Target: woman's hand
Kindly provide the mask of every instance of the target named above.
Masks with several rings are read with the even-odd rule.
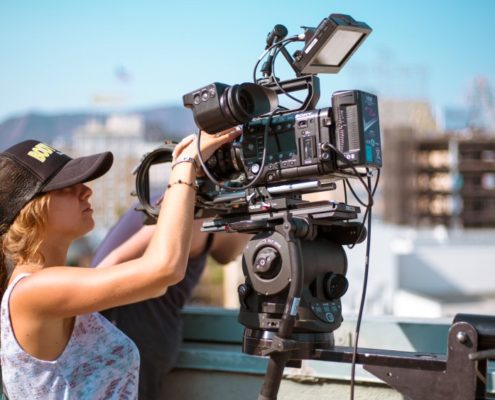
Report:
[[[184,278],[191,244],[193,222],[195,193],[193,184],[197,172],[186,162],[178,165],[170,174],[170,187],[175,187],[166,191],[157,223],[154,228],[145,251],[140,257],[123,262],[103,268],[77,268],[64,266],[44,268],[19,282],[10,300],[10,307],[13,312],[31,319],[35,327],[43,326],[44,332],[51,332],[45,337],[51,337],[52,327],[61,327],[58,320],[137,302],[163,295],[168,286],[175,284]],[[201,150],[204,160],[208,159],[221,146],[233,140],[241,134],[242,128],[233,128],[214,135],[203,134],[201,138]],[[173,153],[174,162],[180,156],[198,160],[196,136],[192,135],[182,140],[176,147]],[[45,346],[47,341],[39,341]]]
[[[236,126],[238,127],[228,129],[213,135],[211,135],[203,131],[201,135],[200,147],[202,159],[205,161],[209,159],[217,149],[223,145],[232,141],[242,133],[242,126]],[[198,162],[197,141],[197,136],[193,134],[186,137],[178,144],[176,146],[173,152],[173,163],[180,156],[192,158]]]

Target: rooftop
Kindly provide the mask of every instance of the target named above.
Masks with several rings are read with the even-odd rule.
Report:
[[[184,311],[185,325],[185,338],[176,367],[167,379],[166,385],[169,399],[228,399],[251,400],[256,398],[262,385],[267,363],[267,358],[247,355],[241,352],[243,328],[237,321],[237,311],[218,308],[189,308]],[[390,317],[374,317],[363,321],[361,330],[359,347],[420,353],[425,356],[431,353],[442,355],[446,353],[449,328],[453,322],[449,319],[401,319]],[[350,364],[315,360],[303,360],[301,368],[285,368],[284,377],[280,389],[278,399],[296,399],[300,400],[320,398],[324,395],[328,398],[345,399],[349,398]],[[356,375],[355,399],[379,399],[384,400],[403,399],[402,394],[389,387],[358,365]],[[355,327],[355,319],[350,315],[335,333],[336,346],[351,346]],[[487,392],[494,395],[493,377],[494,367],[489,363]]]

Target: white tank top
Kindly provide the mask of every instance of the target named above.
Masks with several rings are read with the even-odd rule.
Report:
[[[0,354],[3,384],[10,400],[44,399],[49,400],[136,399],[138,391],[139,363],[139,352],[134,343],[117,328],[99,314],[95,313],[77,316],[72,334],[62,354],[54,362],[37,359],[24,351],[15,338],[10,320],[9,301],[11,293],[17,282],[29,274],[19,274],[8,287],[2,299],[0,311],[0,323],[1,345]]]

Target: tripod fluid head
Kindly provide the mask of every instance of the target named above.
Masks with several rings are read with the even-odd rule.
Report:
[[[342,324],[342,311],[340,299],[347,290],[347,258],[342,245],[363,241],[365,236],[361,229],[361,224],[353,221],[359,212],[359,208],[341,203],[325,201],[314,203],[301,201],[292,203],[286,199],[280,209],[256,213],[243,218],[214,219],[205,223],[203,229],[210,232],[231,231],[255,233],[244,250],[242,264],[245,280],[238,289],[240,303],[239,322],[245,326],[243,352],[256,355],[266,355],[272,352],[287,315],[293,316],[292,337],[294,347],[291,351],[291,359],[309,358],[315,348],[332,348],[334,344],[332,332]]]

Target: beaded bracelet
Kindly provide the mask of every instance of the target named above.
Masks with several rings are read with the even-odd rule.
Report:
[[[171,183],[167,185],[167,188],[171,188],[174,185],[179,184],[183,184],[190,187],[191,188],[195,191],[197,191],[198,188],[196,184],[195,183],[185,182],[180,179],[175,182]]]

